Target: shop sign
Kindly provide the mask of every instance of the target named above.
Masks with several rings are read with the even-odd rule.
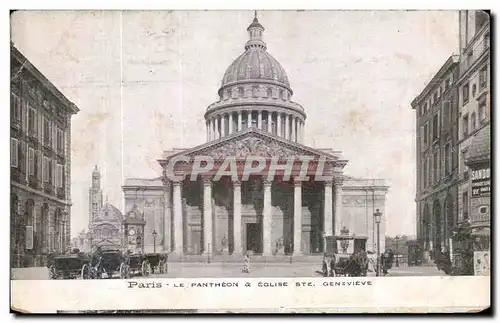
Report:
[[[486,168],[484,169],[480,169],[472,171],[471,175],[472,185],[472,197],[478,197],[486,195],[490,195],[490,168]]]

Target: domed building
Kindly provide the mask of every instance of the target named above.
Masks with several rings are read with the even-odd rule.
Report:
[[[159,243],[164,251],[179,255],[227,255],[240,256],[246,252],[273,257],[321,254],[325,247],[325,236],[345,234],[367,239],[366,250],[376,250],[376,243],[374,215],[375,209],[385,212],[385,196],[388,188],[384,180],[358,179],[347,176],[343,171],[347,162],[338,151],[308,147],[303,144],[307,116],[304,107],[292,100],[293,91],[284,67],[269,52],[263,38],[265,29],[256,16],[247,29],[249,37],[244,46],[244,52],[231,63],[224,74],[218,93],[219,100],[207,106],[205,115],[207,142],[192,148],[166,151],[159,161],[164,173],[156,179],[127,179],[123,188],[126,211],[137,205],[143,212],[145,221],[144,238],[146,253]],[[380,248],[384,251],[385,219],[380,225],[381,239]],[[256,172],[255,161],[265,163]],[[245,175],[245,169],[253,167],[253,172]],[[208,170],[200,174],[199,168]],[[199,162],[208,158],[210,162]]]
[[[89,189],[89,220],[88,231],[82,230],[73,242],[73,246],[83,251],[88,251],[94,246],[117,248],[121,249],[123,244],[123,216],[120,210],[106,200],[103,204],[103,194],[100,183],[101,177],[100,171],[96,165],[92,173],[92,183]]]

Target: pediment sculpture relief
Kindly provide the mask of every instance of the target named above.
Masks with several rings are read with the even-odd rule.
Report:
[[[304,154],[301,151],[291,149],[276,141],[253,137],[251,137],[229,142],[222,146],[211,149],[207,149],[206,152],[201,152],[215,159],[222,159],[228,156],[233,156],[237,158],[243,158],[249,156],[259,156],[267,158],[276,157],[282,158],[297,157]]]

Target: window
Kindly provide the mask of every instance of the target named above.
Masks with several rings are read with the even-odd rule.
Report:
[[[484,66],[479,72],[479,85],[480,89],[482,89],[486,86],[487,80],[487,66]]]
[[[479,120],[481,124],[483,123],[486,118],[486,102],[485,100],[481,100],[483,101],[479,102],[478,110]]]
[[[34,149],[30,148],[29,147],[28,154],[28,175],[35,175],[35,154]]]
[[[424,126],[424,144],[427,145],[428,143],[428,124],[427,122]]]
[[[464,192],[462,195],[462,209],[463,219],[466,220],[469,218],[469,211],[468,213],[469,205],[468,192]]]
[[[479,209],[479,213],[482,214],[487,214],[488,212],[488,207],[486,206],[481,206]]]
[[[476,94],[476,84],[473,84],[472,87],[472,97],[474,98]]]
[[[436,140],[438,137],[439,130],[438,127],[438,116],[436,113],[433,117],[432,126],[433,131],[433,135],[432,136],[433,140]]]
[[[11,93],[11,117],[14,122],[19,123],[21,118],[21,102],[20,98],[17,94],[13,93]]]
[[[467,67],[470,67],[472,63],[473,55],[472,51],[471,51],[467,53]]]
[[[63,165],[59,164],[57,164],[56,167],[56,187],[60,188],[61,187],[63,186]]]
[[[438,181],[439,175],[438,177],[439,172],[438,157],[438,152],[434,152],[433,157],[433,183],[435,183]]]
[[[284,100],[285,99],[284,92],[283,90],[280,90],[279,94],[280,92],[280,99]]]
[[[465,115],[464,115],[462,123],[463,136],[466,137],[468,135],[469,131],[469,118],[467,114]]]
[[[51,124],[49,119],[45,118],[44,119],[43,137],[43,141],[45,145],[49,145],[51,142]]]
[[[428,171],[427,159],[426,159],[423,164],[423,185],[425,189],[427,187],[427,183]]]
[[[445,91],[449,89],[451,84],[451,80],[449,77],[445,82]]]
[[[475,131],[476,129],[476,115],[474,111],[471,115],[471,121],[470,119],[471,125],[471,132]]]
[[[244,97],[244,91],[243,87],[238,87],[238,95],[241,99],[242,98]]]
[[[37,125],[36,118],[36,110],[31,107],[28,102],[28,132],[31,134],[35,134],[37,133],[36,128],[36,123]]]
[[[488,33],[487,32],[484,36],[483,40],[484,46],[484,48],[485,50],[489,48],[490,47],[489,42],[490,38],[490,34]]]
[[[50,172],[50,162],[49,158],[44,156],[43,159],[43,181],[45,182],[49,182]]]
[[[462,104],[465,105],[469,100],[469,85],[468,83],[462,87]]]
[[[252,96],[255,97],[253,98],[258,97],[259,87],[257,86],[253,86],[252,89]]]
[[[443,113],[442,120],[442,124],[444,129],[448,129],[450,125],[451,121],[450,122],[451,116],[451,105],[450,101],[444,101],[442,107]]]
[[[11,166],[14,167],[18,167],[19,161],[19,147],[18,140],[14,138],[11,138]]]
[[[62,152],[64,149],[64,133],[61,129],[57,127],[56,130],[56,135],[57,147],[56,147],[58,152]]]
[[[451,145],[448,143],[445,147],[444,166],[445,176],[447,176],[450,174],[451,166]]]
[[[273,89],[269,88],[267,90],[267,98],[271,98],[272,96],[272,90]]]
[[[39,180],[43,179],[41,178],[43,171],[42,167],[43,167],[42,163],[43,163],[42,155],[40,151],[37,151],[35,161],[36,167],[35,171],[37,176],[35,177]]]

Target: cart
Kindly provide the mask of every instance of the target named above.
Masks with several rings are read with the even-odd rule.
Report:
[[[133,275],[140,274],[144,277],[145,277],[149,276],[151,272],[151,268],[147,258],[146,255],[139,253],[135,254],[129,254],[128,257],[128,271],[129,277]]]
[[[365,250],[366,246],[367,237],[350,235],[345,227],[341,232],[341,235],[324,237],[325,246],[325,250],[322,262],[322,272],[324,277],[346,276],[350,276],[354,277],[359,276],[366,276],[368,268],[368,258]]]
[[[120,280],[128,277],[128,266],[126,260],[126,258],[120,250],[116,249],[101,250],[100,270],[106,273],[108,278],[111,278],[115,273],[119,273]]]
[[[93,278],[91,274],[90,257],[84,253],[78,252],[80,253],[66,254],[53,254],[48,256],[47,266],[49,270],[49,275],[50,279],[78,279],[76,278],[86,279]]]
[[[151,271],[151,273],[157,273],[164,274],[168,272],[168,254],[156,253],[148,253],[147,255],[146,253],[146,258],[149,264]]]

